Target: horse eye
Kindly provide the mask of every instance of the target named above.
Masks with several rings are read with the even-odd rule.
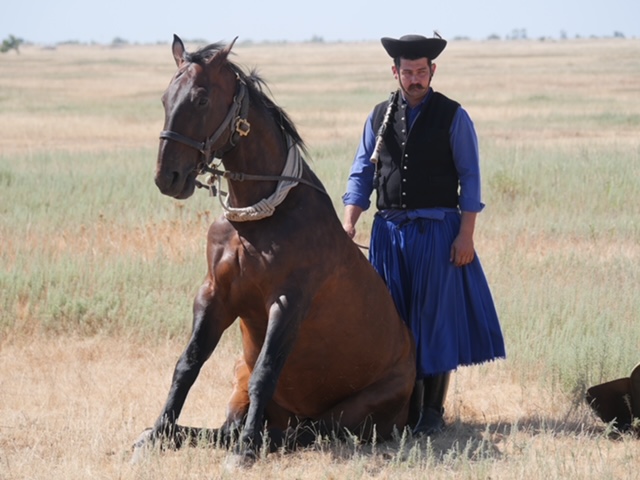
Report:
[[[201,96],[196,99],[196,105],[199,107],[204,107],[208,105],[209,100],[208,98],[204,96]]]

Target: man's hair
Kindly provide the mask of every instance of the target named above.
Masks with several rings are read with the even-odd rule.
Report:
[[[400,68],[400,64],[402,57],[406,60],[416,60],[420,58],[426,58],[426,57],[419,55],[402,55],[402,56],[394,58],[394,64],[398,70]],[[429,67],[433,64],[432,63],[431,59],[427,58],[428,65]]]

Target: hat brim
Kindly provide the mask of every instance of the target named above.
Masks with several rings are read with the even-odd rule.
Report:
[[[633,369],[630,375],[630,388],[631,406],[634,417],[640,417],[640,363],[638,363]]]
[[[632,422],[632,412],[628,401],[630,394],[630,378],[626,377],[611,381],[589,388],[586,393],[586,400],[598,417],[602,419],[606,424],[615,421],[618,428],[622,430],[628,429]]]
[[[406,39],[395,39],[388,37],[382,37],[381,42],[388,55],[393,58],[403,57],[412,59],[425,57],[431,60],[435,59],[444,49],[447,43],[446,40],[439,38],[423,38],[425,37]]]
[[[627,430],[633,427],[634,419],[640,418],[640,362],[633,369],[629,377],[611,381],[589,388],[586,393],[586,399],[598,417],[607,423],[615,421],[617,428],[621,430]]]

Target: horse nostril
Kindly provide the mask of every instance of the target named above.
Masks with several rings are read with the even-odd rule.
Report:
[[[180,176],[178,172],[157,172],[155,179],[155,183],[158,188],[164,193],[171,190],[173,186],[177,184],[179,180]]]

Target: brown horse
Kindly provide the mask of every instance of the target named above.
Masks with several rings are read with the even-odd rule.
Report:
[[[235,448],[241,459],[252,459],[263,441],[262,435],[266,425],[271,442],[283,432],[297,431],[294,441],[310,441],[301,431],[321,433],[348,431],[366,440],[375,435],[383,439],[405,426],[415,377],[414,345],[410,332],[400,318],[384,283],[344,230],[322,184],[303,159],[304,145],[288,115],[263,93],[263,81],[253,72],[246,74],[227,58],[232,46],[211,45],[194,53],[187,53],[181,40],[175,35],[172,50],[178,69],[162,98],[165,110],[165,123],[160,142],[155,181],[162,193],[182,200],[192,195],[203,170],[227,179],[228,197],[223,203],[224,215],[210,226],[207,242],[208,273],[195,299],[192,336],[177,363],[166,403],[153,428],[148,430],[135,445],[139,447],[159,441],[179,444],[200,431],[175,424],[189,391],[202,366],[215,349],[224,331],[239,318],[244,352],[235,369],[236,380],[223,426],[207,434],[225,442],[236,433]],[[220,158],[225,172],[210,165],[214,158]],[[313,425],[313,429],[300,429],[300,425]]]

